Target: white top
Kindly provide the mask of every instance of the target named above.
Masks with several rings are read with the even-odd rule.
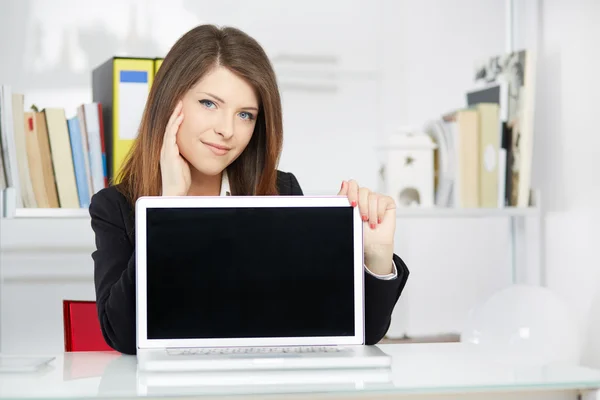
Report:
[[[415,395],[453,393],[480,392],[482,398],[489,399],[491,394],[498,393],[500,398],[510,392],[532,392],[542,390],[571,390],[600,388],[600,371],[571,365],[537,366],[520,365],[519,360],[496,362],[478,346],[458,343],[436,344],[399,344],[378,346],[393,358],[391,369],[377,370],[338,370],[202,373],[164,373],[144,374],[137,370],[136,357],[112,352],[60,354],[45,368],[37,372],[25,373],[0,373],[0,398],[79,398],[111,397],[130,398],[157,395],[175,398],[208,394],[244,397],[251,394],[279,393],[283,394],[304,393],[307,398],[315,398],[317,393],[337,394],[345,398],[374,398],[377,393],[411,394]]]
[[[220,194],[220,196],[231,196],[231,192],[230,187],[228,176],[226,171],[223,171],[222,176]],[[393,269],[392,273],[385,275],[381,275],[372,273],[365,265],[365,269],[368,273],[377,278],[385,280],[389,280],[393,279],[397,277],[397,269],[395,264],[392,260]]]

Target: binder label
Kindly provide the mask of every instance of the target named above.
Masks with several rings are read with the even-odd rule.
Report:
[[[136,138],[146,102],[149,90],[149,79],[147,71],[121,70],[119,77],[119,125],[118,130],[120,139],[125,140],[132,140]]]

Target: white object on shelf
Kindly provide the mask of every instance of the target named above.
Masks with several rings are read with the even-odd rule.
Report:
[[[406,207],[433,207],[434,203],[434,151],[437,146],[428,134],[418,131],[407,131],[391,135],[388,143],[383,149],[385,153],[385,163],[383,174],[384,193],[394,198],[399,208]]]

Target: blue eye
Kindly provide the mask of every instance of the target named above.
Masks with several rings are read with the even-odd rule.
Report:
[[[207,108],[212,109],[210,108],[216,107],[215,103],[209,100],[206,99],[198,101]]]
[[[254,118],[253,114],[246,112],[242,112],[239,114],[242,119],[247,120],[253,120]]]

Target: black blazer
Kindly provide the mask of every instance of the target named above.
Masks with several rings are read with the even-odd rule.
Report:
[[[127,354],[136,354],[135,248],[134,229],[135,225],[134,210],[114,185],[101,190],[92,197],[90,208],[91,226],[95,233],[96,249],[92,255],[94,263],[94,276],[97,307],[102,333],[107,343],[117,351]],[[391,280],[380,280],[365,271],[365,316],[366,320],[365,333],[366,344],[375,344],[383,338],[389,326],[393,309],[406,283],[409,273],[405,264],[398,256],[394,255],[398,276]],[[303,195],[302,190],[293,174],[278,171],[277,182],[280,195]]]

